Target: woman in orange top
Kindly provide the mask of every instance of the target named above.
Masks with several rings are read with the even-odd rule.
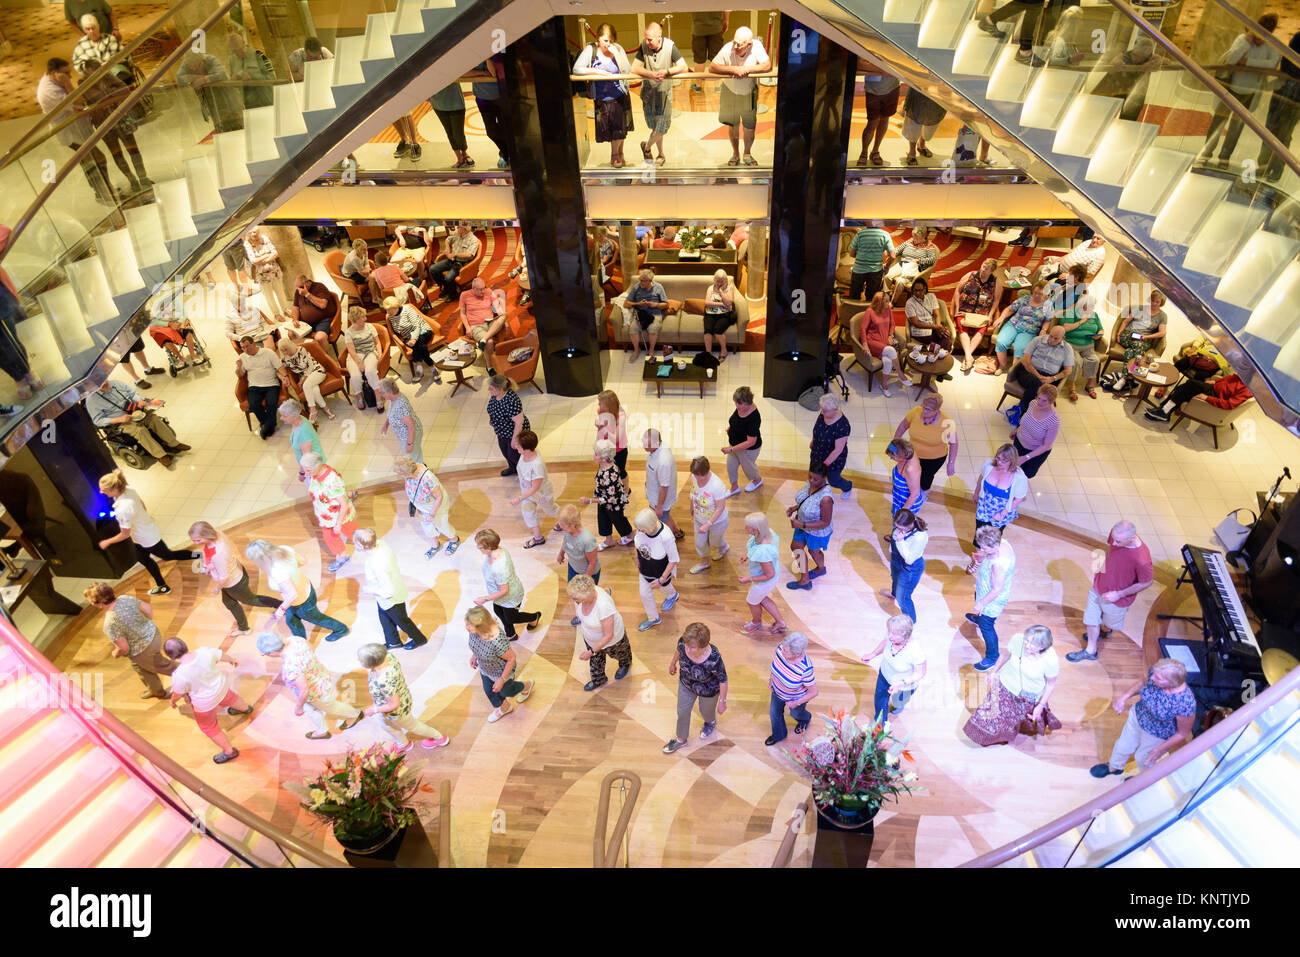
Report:
[[[942,396],[929,393],[920,405],[911,409],[897,427],[894,438],[901,439],[907,434],[913,447],[920,464],[920,487],[923,492],[929,492],[935,475],[947,460],[947,476],[955,475],[955,461],[958,447],[954,421],[941,412]]]

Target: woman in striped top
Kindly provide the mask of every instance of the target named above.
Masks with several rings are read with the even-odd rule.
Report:
[[[785,718],[786,707],[796,720],[795,733],[802,734],[813,718],[806,707],[807,702],[818,695],[813,666],[807,655],[807,636],[801,632],[792,632],[777,647],[770,670],[769,685],[771,692],[769,713],[773,732],[765,741],[765,746],[771,746],[785,739],[788,733]]]
[[[409,303],[405,303],[395,295],[386,297],[383,301],[383,306],[394,334],[411,350],[412,381],[421,381],[425,375],[425,363],[433,365],[428,349],[433,336],[433,332],[422,313]],[[436,368],[434,374],[435,382],[440,381]]]
[[[895,464],[892,474],[891,512],[896,512],[905,507],[914,513],[918,512],[928,499],[928,493],[921,485],[921,466],[911,442],[901,439],[893,439],[886,448],[886,454]]]
[[[1048,383],[1040,387],[1037,395],[1021,419],[1018,428],[1011,433],[1021,470],[1028,478],[1033,478],[1046,459],[1059,432],[1060,422],[1055,406],[1059,390]]]

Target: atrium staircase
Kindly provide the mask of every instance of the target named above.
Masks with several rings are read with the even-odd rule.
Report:
[[[1002,22],[1003,39],[981,31],[974,18],[976,0],[833,0],[838,6],[890,41],[900,52],[959,92],[1100,209],[1202,301],[1245,350],[1287,405],[1300,410],[1300,325],[1295,321],[1293,304],[1300,299],[1300,234],[1296,229],[1297,206],[1273,187],[1255,182],[1242,162],[1255,159],[1260,140],[1247,129],[1231,166],[1219,169],[1196,160],[1204,135],[1166,135],[1156,123],[1119,118],[1123,99],[1083,92],[1090,70],[1079,66],[1017,63],[1017,21]],[[1211,113],[1218,99],[1175,60],[1166,60],[1167,69],[1153,74],[1147,101],[1158,96],[1182,109]],[[1133,26],[1115,12],[1107,38],[1126,44]],[[1295,173],[1284,169],[1283,178],[1295,193]]]
[[[0,636],[0,867],[280,867],[331,864],[318,853],[306,856],[279,844],[273,834],[236,819],[209,802],[217,797],[195,779],[189,780],[208,795],[202,798],[115,732],[116,722],[97,710],[95,689],[77,683],[80,676],[61,674],[4,624]]]
[[[1103,797],[1009,845],[976,859],[966,866],[1191,868],[1294,867],[1300,863],[1300,734],[1300,673],[1300,669],[1130,782],[1126,781]]]

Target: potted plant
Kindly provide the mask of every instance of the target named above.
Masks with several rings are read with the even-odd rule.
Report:
[[[406,762],[406,756],[395,747],[376,744],[361,752],[350,750],[341,765],[326,761],[324,770],[315,777],[304,779],[307,799],[300,804],[319,820],[331,824],[336,839],[344,848],[358,854],[394,857],[404,831],[417,818],[410,801],[423,787]]]
[[[828,726],[828,733],[809,742],[793,759],[812,779],[813,796],[818,812],[818,826],[836,830],[859,830],[870,833],[872,821],[884,801],[914,790],[915,772],[901,770],[900,758],[911,761],[911,756],[892,734],[888,721],[859,725],[853,716],[843,711],[823,718]]]
[[[708,244],[708,238],[701,227],[695,226],[693,227],[684,227],[678,231],[676,239],[682,244],[679,253],[679,260],[697,260],[702,258],[701,249]]]

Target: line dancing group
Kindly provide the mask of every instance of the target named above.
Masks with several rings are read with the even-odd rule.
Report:
[[[377,713],[404,747],[444,748],[451,739],[418,719],[396,649],[414,651],[429,641],[406,608],[407,590],[397,556],[374,529],[358,527],[353,499],[300,409],[281,408],[335,572],[350,560],[349,544],[363,559],[365,588],[376,604],[384,641],[357,648],[373,704],[363,709],[340,700],[334,680],[308,643],[305,622],[326,630],[324,642],[348,636],[349,626],[318,609],[316,591],[294,549],[258,539],[243,552],[279,598],[254,593],[248,569],[224,533],[202,520],[189,527],[194,551],[170,549],[137,493],[117,470],[100,479],[121,531],[100,547],[129,539],[157,584],[150,595],[168,591],[154,560],[198,559],[232,618],[231,639],[251,632],[244,606],[273,609],[255,644],[262,655],[280,659],[280,675],[293,696],[295,714],[310,718],[312,740],[329,738],[328,717],[343,731]],[[629,519],[627,414],[613,391],[601,392],[596,404],[593,492],[578,501],[597,505],[597,536],[584,526],[577,505],[559,505],[534,433],[508,380],[498,376],[490,380],[487,410],[519,493],[511,498],[528,529],[525,550],[547,544],[543,515],[561,539],[556,561],[567,568],[567,588],[590,670],[589,693],[608,683],[607,659],[616,660],[615,681],[625,677],[633,662],[628,630],[609,590],[599,587],[604,550],[633,545],[645,618],[636,626],[643,633],[659,626],[681,598],[676,583],[683,532],[671,514],[680,492],[676,458],[656,429],[644,432],[646,506]],[[974,497],[973,605],[965,615],[983,640],[984,656],[973,668],[987,675],[989,693],[963,729],[978,744],[1010,743],[1018,734],[1062,727],[1048,706],[1061,669],[1050,629],[1036,624],[1001,646],[995,623],[1012,596],[1017,556],[1004,534],[1029,490],[1017,447],[1008,442],[984,464]],[[934,395],[907,414],[886,451],[892,462],[892,530],[882,541],[889,551],[890,585],[878,593],[902,612],[887,619],[884,637],[861,661],[879,663],[872,710],[880,717],[903,710],[927,675],[926,653],[912,635],[918,617],[913,595],[924,573],[929,535],[922,515],[934,477],[956,452],[955,428]],[[97,582],[84,595],[103,612],[114,656],[126,655],[146,686],[142,696],[188,700],[198,727],[222,749],[212,760],[223,764],[239,754],[216,720],[222,708],[237,716],[251,713],[220,666],[238,664],[219,648],[190,649],[180,637],[162,641],[149,604]],[[525,589],[498,531],[482,527],[472,537],[483,558],[484,589],[463,618],[472,669],[478,671],[495,723],[532,695],[534,682],[518,680],[517,626],[539,629],[544,615],[525,610]],[[762,511],[745,514],[746,547],[740,583],[751,618],[740,632],[781,636],[770,667],[770,747],[787,738],[788,710],[800,735],[812,720],[806,704],[819,694],[805,634],[790,631],[773,596],[780,579],[780,537]],[[785,587],[807,591],[827,572],[826,553],[834,533],[835,491],[847,501],[854,485],[843,476],[851,427],[833,395],[826,395],[812,431],[808,477],[786,509],[795,574]],[[688,574],[702,575],[728,554],[729,499],[741,494],[740,470],[749,478],[744,494],[760,489],[761,418],[749,387],[735,389],[724,454],[729,482],[724,483],[703,454],[690,460],[687,489],[697,559]],[[1138,698],[1109,761],[1091,768],[1096,777],[1120,773],[1131,754],[1143,768],[1189,737],[1196,704],[1179,663],[1164,658],[1113,706],[1121,714],[1130,698]],[[1074,662],[1097,659],[1099,639],[1124,627],[1127,609],[1154,580],[1150,553],[1130,522],[1120,521],[1097,559],[1083,617],[1086,647],[1065,657]],[[686,745],[692,709],[699,707],[707,739],[727,705],[727,671],[720,651],[703,622],[685,626],[667,671],[680,679],[676,733],[662,748],[670,754]],[[462,541],[450,518],[450,497],[408,434],[401,436],[393,473],[403,480],[410,511],[431,545],[424,557],[454,553]],[[159,676],[171,676],[170,695]]]

